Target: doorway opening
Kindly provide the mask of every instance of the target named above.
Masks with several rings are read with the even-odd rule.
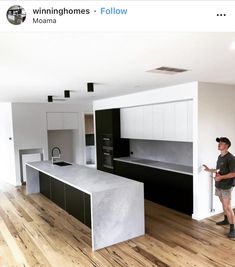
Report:
[[[85,165],[89,167],[95,167],[95,153],[94,134],[94,121],[93,114],[86,114],[84,115],[85,131]]]

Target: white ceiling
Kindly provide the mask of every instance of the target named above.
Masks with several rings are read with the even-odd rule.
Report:
[[[65,103],[71,103],[120,95],[198,80],[200,81],[230,84],[235,84],[235,51],[228,48],[235,39],[235,33],[110,33],[7,33],[0,33],[0,101],[23,102],[47,102],[47,95],[63,96],[63,90],[72,90],[71,99]],[[165,66],[189,69],[186,73],[171,75],[151,73],[146,72],[160,66]],[[95,93],[86,93],[86,82],[95,82]]]

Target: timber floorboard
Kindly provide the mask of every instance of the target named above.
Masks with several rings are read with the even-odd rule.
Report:
[[[153,266],[166,267],[195,266],[206,267],[235,267],[235,240],[227,238],[228,226],[216,226],[215,222],[221,219],[222,215],[217,215],[201,221],[197,221],[188,216],[173,210],[158,205],[149,201],[145,201],[145,213],[146,235],[93,252],[91,248],[91,233],[90,229],[71,216],[41,194],[25,195],[25,186],[17,187],[6,184],[0,184],[0,267],[31,267],[35,266],[56,267],[84,266],[105,267],[121,266],[126,267],[149,267]]]

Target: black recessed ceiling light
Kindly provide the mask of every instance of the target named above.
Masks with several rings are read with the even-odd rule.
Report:
[[[87,85],[87,92],[94,92],[94,83],[90,82],[88,82]]]
[[[64,97],[66,98],[70,98],[70,90],[64,90]]]
[[[49,95],[48,98],[48,102],[53,102],[53,96]]]

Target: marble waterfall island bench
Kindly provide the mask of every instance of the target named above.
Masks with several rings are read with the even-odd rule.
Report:
[[[92,249],[97,250],[126,240],[140,236],[145,234],[144,209],[144,196],[143,183],[138,182],[94,169],[75,164],[63,167],[54,165],[49,161],[26,163],[26,171],[27,175],[26,182],[26,193],[29,194],[40,192],[46,196],[69,213],[77,218],[91,228],[92,238]]]

